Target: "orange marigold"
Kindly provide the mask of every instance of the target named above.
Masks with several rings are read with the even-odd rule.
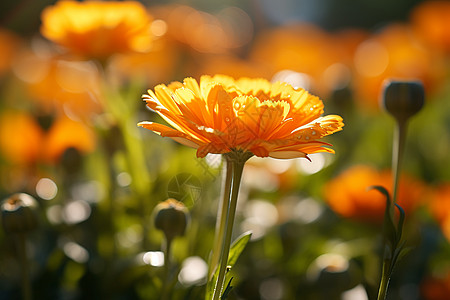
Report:
[[[106,2],[96,1],[81,2],[73,1],[59,1],[53,6],[47,7],[42,13],[41,17],[42,21],[41,32],[44,37],[70,50],[75,54],[91,58],[104,59],[115,53],[138,52],[144,52],[149,50],[151,42],[150,28],[152,20],[144,6],[136,1],[110,1]]]
[[[430,203],[431,212],[436,219],[439,223],[441,227],[442,231],[446,238],[450,241],[450,182],[446,182],[437,187],[432,193],[432,197]]]
[[[450,3],[446,1],[424,1],[418,5],[412,10],[411,17],[411,22],[416,34],[428,45],[446,53],[450,53],[450,34],[448,30],[450,23]]]
[[[5,111],[0,116],[0,154],[8,161],[15,164],[31,165],[33,163],[40,157],[40,146],[43,142],[44,133],[37,121],[32,115],[26,112],[12,111]]]
[[[323,146],[331,145],[320,141],[322,137],[341,130],[344,125],[340,116],[332,115],[321,117],[324,107],[321,100],[302,89],[296,89],[285,83],[271,83],[264,79],[241,78],[237,80],[224,75],[209,76],[205,75],[200,78],[200,84],[194,78],[187,78],[182,82],[173,82],[167,86],[163,84],[156,86],[154,92],[148,89],[148,95],[142,96],[149,108],[161,115],[173,128],[152,122],[142,122],[137,125],[151,130],[162,136],[169,137],[183,144],[197,149],[197,157],[203,157],[210,153],[222,154],[235,151],[248,152],[260,157],[286,158],[305,157],[309,154],[319,152],[335,152],[331,149]]]
[[[358,220],[374,222],[382,222],[386,204],[385,197],[379,192],[375,190],[368,190],[369,187],[378,185],[385,187],[392,195],[392,173],[389,171],[378,171],[368,166],[358,165],[348,169],[326,184],[324,188],[324,196],[330,207],[337,213],[345,217],[353,218]],[[407,212],[412,210],[419,202],[423,194],[425,188],[423,184],[419,181],[404,175],[400,179],[397,203]]]

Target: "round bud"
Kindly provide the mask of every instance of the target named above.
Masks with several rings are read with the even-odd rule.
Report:
[[[424,104],[425,94],[422,82],[418,81],[391,81],[389,80],[385,82],[382,96],[381,103],[385,110],[395,117],[400,122],[405,122],[410,117],[420,111]]]
[[[171,240],[177,236],[183,236],[189,221],[189,211],[183,203],[171,198],[170,198],[165,201],[157,205],[154,210],[154,223],[156,228],[162,231],[165,235],[167,240]]]
[[[6,233],[17,233],[26,232],[30,231],[34,229],[38,226],[38,217],[36,212],[38,205],[36,200],[31,196],[27,194],[23,193],[17,193],[4,200],[1,204],[2,224],[4,229]]]

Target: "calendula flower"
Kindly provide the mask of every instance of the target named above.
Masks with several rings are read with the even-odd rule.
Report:
[[[430,46],[439,51],[449,54],[450,52],[450,35],[447,29],[450,24],[450,3],[446,1],[424,1],[416,6],[412,11],[410,16],[412,25],[416,34],[420,37],[427,46]]]
[[[23,165],[30,165],[36,162],[40,155],[40,145],[42,145],[44,138],[44,132],[35,118],[30,114],[26,112],[12,111],[3,112],[0,116],[0,155],[4,160],[14,164]]]
[[[431,212],[434,217],[438,222],[445,237],[450,241],[450,183],[446,182],[437,187],[432,193],[431,201],[429,203]]]
[[[59,117],[54,123],[49,130],[45,138],[45,143],[43,147],[44,156],[43,159],[50,163],[59,163],[64,152],[65,151],[70,148],[74,148],[84,154],[91,152],[95,149],[95,137],[91,129],[82,123],[74,121],[66,117]]]
[[[341,216],[367,222],[377,223],[382,221],[386,205],[386,201],[383,195],[375,190],[369,190],[370,187],[378,185],[384,187],[392,194],[392,174],[389,170],[379,171],[369,166],[363,165],[356,165],[344,171],[325,185],[324,190],[324,196],[330,207]],[[398,199],[398,204],[408,213],[418,206],[424,194],[426,187],[422,182],[409,176],[403,175],[400,181]]]
[[[153,122],[142,122],[137,125],[151,130],[160,135],[197,149],[197,157],[203,157],[210,153],[220,154],[232,152],[249,153],[260,157],[287,158],[305,157],[309,154],[319,152],[335,152],[331,149],[326,147],[331,145],[319,140],[323,137],[341,130],[343,125],[342,118],[336,115],[321,116],[324,107],[321,100],[302,89],[296,89],[285,83],[271,83],[264,79],[241,78],[237,80],[223,75],[209,76],[205,75],[200,78],[200,84],[194,78],[187,78],[182,82],[173,82],[167,86],[163,84],[156,86],[154,91],[150,90],[143,97],[148,107],[163,117],[173,128]]]
[[[144,52],[149,50],[151,43],[150,27],[152,20],[144,6],[136,1],[109,1],[105,2],[97,1],[80,2],[76,1],[59,1],[53,6],[47,7],[41,14],[42,23],[41,32],[44,37],[70,50],[75,54],[90,58],[104,59],[115,53]]]

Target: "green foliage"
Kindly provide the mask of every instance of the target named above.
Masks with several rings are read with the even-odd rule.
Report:
[[[230,248],[227,266],[227,272],[225,280],[227,283],[226,287],[222,295],[222,299],[226,299],[226,298],[232,287],[231,284],[232,277],[230,272],[236,263],[239,257],[242,253],[250,240],[252,233],[250,232],[246,232],[239,236],[233,243]],[[217,280],[219,270],[220,269],[216,268],[212,280],[209,281],[206,290],[205,300],[212,299],[214,293],[215,283]]]

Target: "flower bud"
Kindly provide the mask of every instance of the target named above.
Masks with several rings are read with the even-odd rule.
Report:
[[[398,122],[405,122],[410,117],[420,111],[424,104],[425,93],[423,85],[420,81],[386,81],[384,85],[382,99],[382,104],[385,110],[395,117]]]
[[[171,198],[157,205],[154,210],[154,223],[156,228],[164,232],[167,240],[171,240],[177,236],[183,236],[189,221],[189,212],[183,203]]]
[[[17,233],[26,232],[30,231],[34,229],[38,226],[38,218],[36,210],[38,205],[36,200],[31,196],[27,194],[23,193],[17,193],[4,200],[1,205],[2,223],[4,229],[6,233]]]

